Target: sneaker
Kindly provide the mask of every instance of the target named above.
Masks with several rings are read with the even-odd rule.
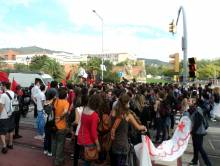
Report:
[[[74,154],[71,154],[70,157],[71,160],[74,160]]]
[[[6,154],[8,150],[7,147],[3,147],[1,152],[4,154]]]
[[[37,136],[35,136],[34,139],[41,140],[43,140],[43,136],[39,135]]]
[[[12,150],[13,149],[13,145],[9,145],[8,143],[7,148]]]
[[[196,166],[199,165],[195,162],[192,161],[188,164],[191,166]]]
[[[215,118],[211,118],[212,123],[213,122],[216,122],[216,119]]]
[[[47,155],[48,157],[52,157],[52,153],[48,153]]]
[[[48,155],[48,151],[46,150],[45,149],[43,153],[46,155]]]

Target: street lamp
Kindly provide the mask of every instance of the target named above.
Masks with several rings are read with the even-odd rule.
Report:
[[[102,46],[101,50],[102,54],[103,54],[104,50],[103,49],[103,42],[104,44],[103,39],[103,32],[104,22],[102,17],[94,10],[92,10],[93,14],[94,12],[96,16],[100,19],[102,24],[101,25],[101,32],[102,30],[101,34],[102,32],[101,37],[102,37],[101,44],[101,48]],[[104,59],[103,55],[102,56],[102,63],[101,67],[102,75],[101,76],[103,82],[103,75],[104,65],[103,67],[104,63]]]
[[[29,65],[28,66],[30,58],[27,56],[26,59],[27,65],[27,69]]]
[[[186,20],[185,11],[183,7],[184,6],[181,6],[178,11],[178,14],[176,22],[176,26],[177,26],[181,12],[182,12],[183,20],[183,30],[182,45],[182,50],[184,54],[183,61],[183,70],[184,68],[183,77],[183,83],[186,84],[187,82],[188,75],[187,68],[188,70],[187,55],[187,31]]]

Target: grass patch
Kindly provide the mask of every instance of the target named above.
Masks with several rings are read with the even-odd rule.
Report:
[[[146,78],[146,82],[149,83],[170,83],[171,81],[166,80],[162,79],[148,78]]]

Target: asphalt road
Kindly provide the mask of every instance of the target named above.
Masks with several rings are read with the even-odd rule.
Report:
[[[206,137],[205,137],[203,145],[204,145],[204,148],[206,151],[213,166],[220,166],[220,122],[209,122],[210,128]],[[200,162],[202,166],[205,165],[203,162],[201,158],[200,157]]]

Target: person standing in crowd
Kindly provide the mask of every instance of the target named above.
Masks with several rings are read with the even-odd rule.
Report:
[[[98,152],[102,151],[101,150],[100,144],[98,138],[98,132],[97,132],[99,120],[99,116],[97,112],[98,112],[100,106],[101,98],[99,94],[95,94],[91,96],[88,102],[88,104],[83,110],[81,118],[81,124],[78,135],[78,144],[83,146],[86,147],[96,147]],[[85,160],[84,164],[85,166],[89,166],[91,163],[92,162],[88,161]]]
[[[192,162],[191,160],[190,165],[197,165],[198,163],[198,154],[200,153],[202,158],[204,162],[207,166],[211,166],[212,165],[203,147],[203,139],[206,134],[205,122],[205,118],[203,114],[203,111],[199,105],[199,104],[196,98],[191,98],[189,101],[189,107],[190,105],[189,112],[191,113],[192,127],[191,135],[192,135],[193,148],[194,152]]]
[[[55,113],[55,122],[57,130],[55,135],[53,136],[52,137],[52,153],[54,157],[55,155],[55,160],[54,162],[55,166],[62,166],[64,163],[64,149],[66,134],[67,125],[66,120],[66,116],[68,112],[69,104],[67,100],[67,92],[65,88],[59,88],[58,91],[58,99],[56,99],[54,103]]]
[[[88,89],[86,88],[82,88],[80,92],[80,95],[79,96],[81,97],[80,104],[79,102],[77,108],[75,108],[75,120],[73,124],[75,129],[76,126],[76,128],[74,142],[74,166],[78,166],[78,161],[81,147],[78,143],[78,136],[81,125],[81,119],[82,113],[85,107],[87,106],[88,102]]]
[[[215,119],[220,119],[220,88],[218,87],[217,87],[213,89],[213,108],[210,114],[211,114],[211,120],[215,122],[217,120]]]
[[[51,124],[53,120],[54,114],[53,110],[54,108],[54,102],[58,96],[58,89],[57,91],[58,86],[58,82],[56,81],[51,81],[50,86],[50,87],[46,92],[45,97],[46,95],[46,100],[44,106],[47,106],[51,109],[47,112],[46,110],[47,116],[47,118],[45,124],[45,130],[44,147],[44,154],[50,157],[52,156],[52,135],[54,134],[51,128],[53,124]]]
[[[19,135],[19,128],[20,118],[22,110],[22,105],[21,107],[22,102],[22,98],[23,92],[21,89],[20,85],[17,85],[15,93],[16,98],[14,99],[16,99],[16,103],[15,104],[17,105],[14,105],[15,122],[15,132],[14,139],[17,139],[22,137],[23,136]]]
[[[120,118],[121,119],[118,125],[113,125],[111,132],[113,140],[112,142],[111,161],[111,166],[125,166],[129,149],[128,134],[128,124],[130,124],[134,126],[137,130],[141,131],[145,131],[147,130],[145,126],[141,125],[140,121],[135,114],[131,112],[129,108],[129,104],[130,98],[128,94],[125,93],[120,96],[118,101],[114,109],[113,109],[111,114],[113,122],[114,123],[116,119]],[[116,128],[113,127],[116,126]]]
[[[57,91],[58,87],[58,82],[56,81],[51,81],[50,86],[51,87],[47,90],[45,96],[46,94],[46,100],[52,99],[54,96],[57,97],[58,97],[58,89]]]
[[[34,139],[41,139],[41,141],[44,137],[45,132],[44,134],[45,121],[44,114],[45,114],[43,109],[45,100],[46,100],[45,93],[45,85],[42,84],[40,87],[40,92],[35,96],[36,100],[37,108],[37,121],[36,119],[37,129],[38,135],[34,137],[36,138]]]
[[[0,134],[1,140],[3,144],[2,153],[5,154],[7,153],[8,149],[13,149],[13,137],[15,125],[13,110],[12,104],[14,99],[14,92],[10,90],[10,83],[8,82],[3,82],[2,84],[2,88],[4,92],[5,93],[1,94],[0,101]],[[6,144],[6,135],[9,134],[9,136],[8,140],[9,140],[8,144]]]
[[[41,83],[40,79],[37,78],[35,79],[35,83],[34,87],[31,88],[31,96],[34,106],[34,118],[37,118],[37,104],[36,97],[39,92],[40,94],[40,81]]]

